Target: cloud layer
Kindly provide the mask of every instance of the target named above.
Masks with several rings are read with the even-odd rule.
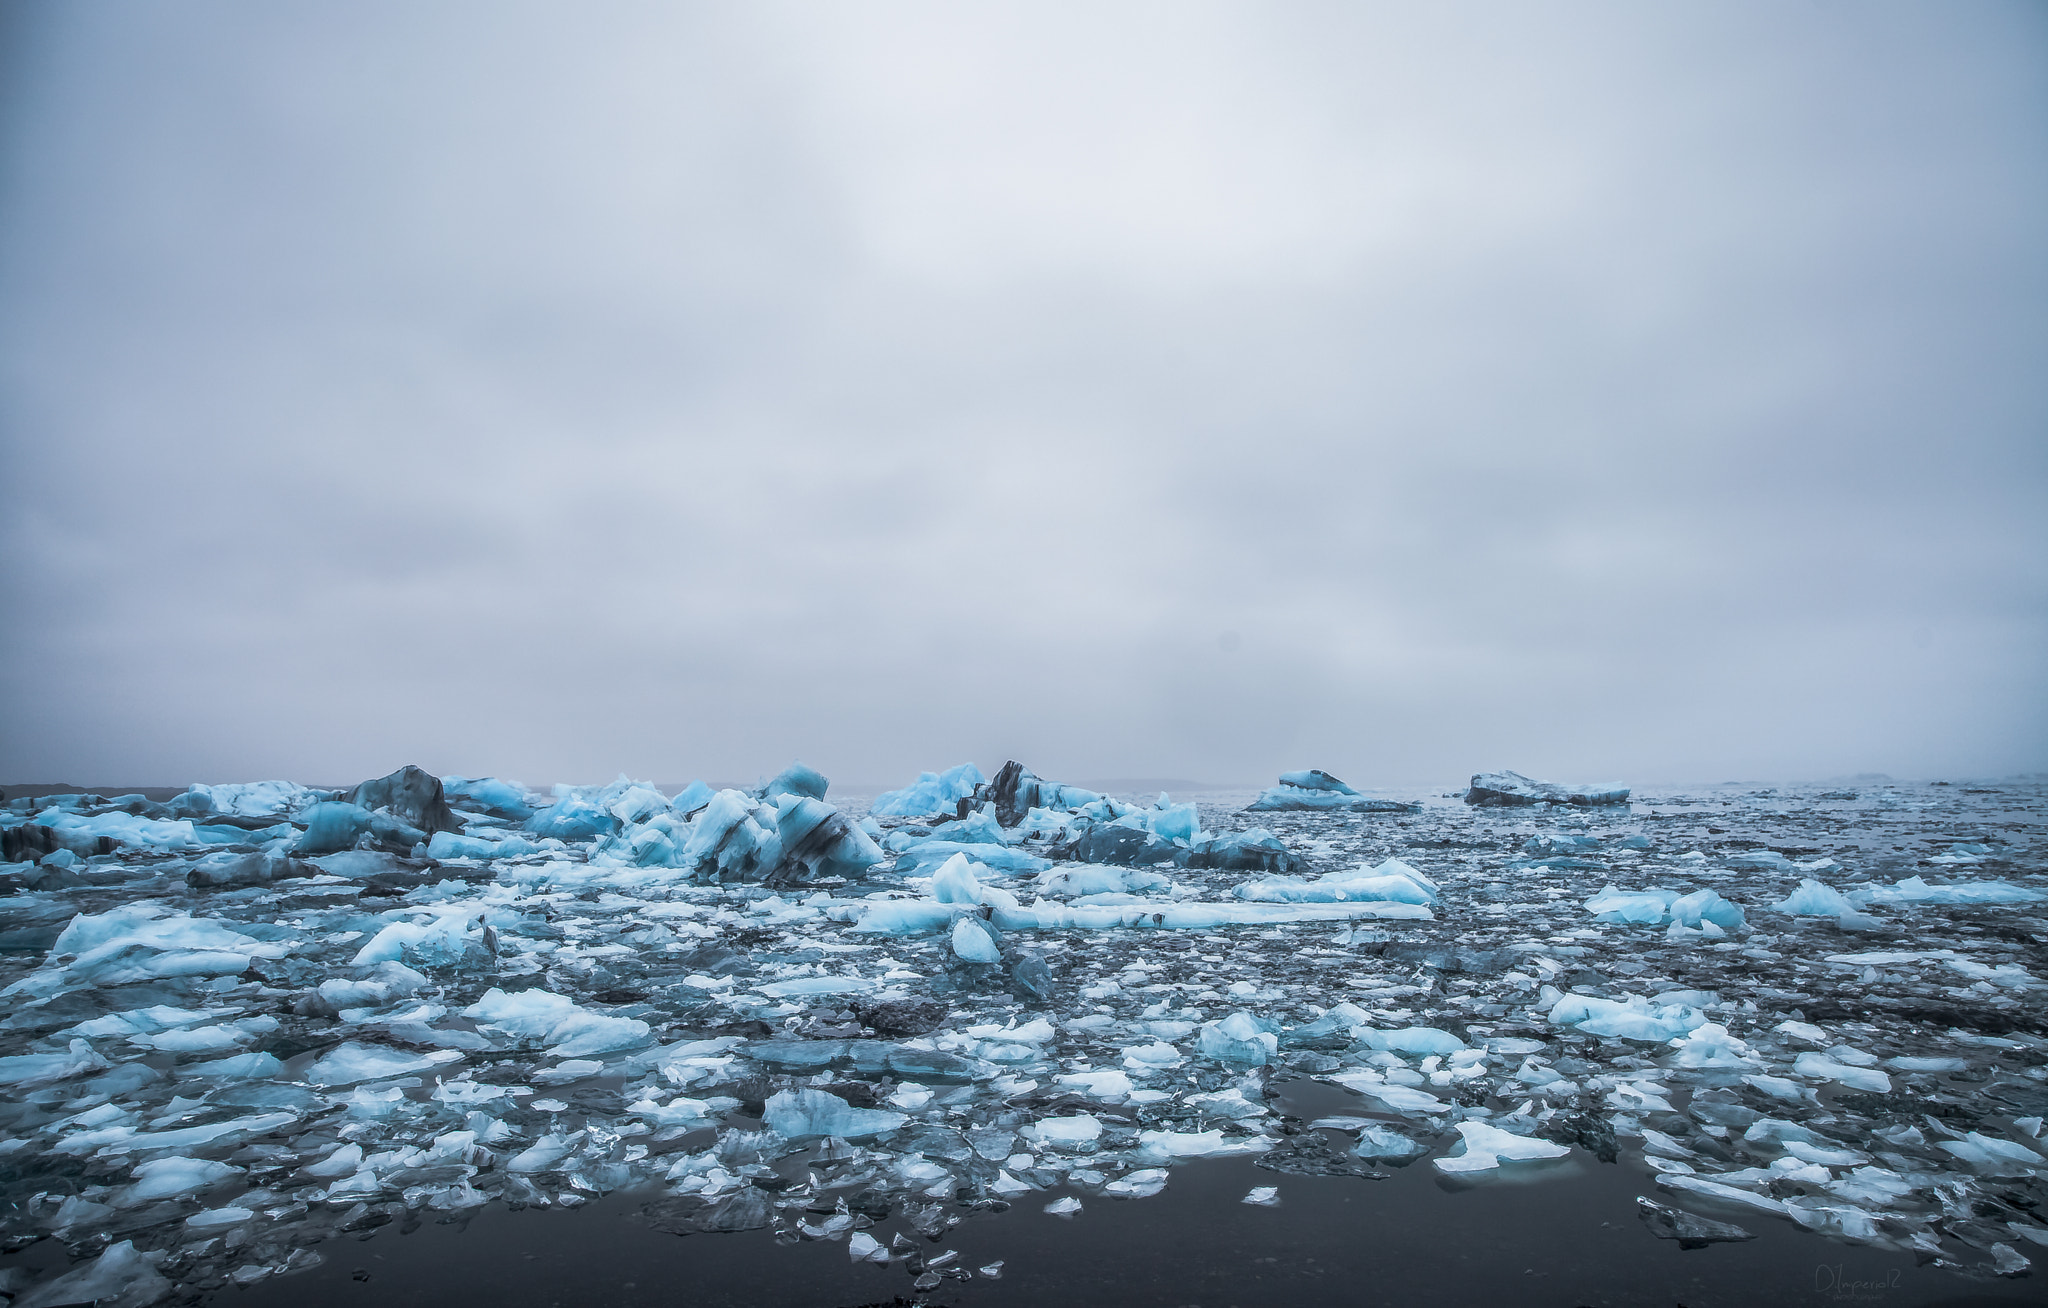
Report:
[[[2037,6],[1011,6],[312,6],[52,6],[17,20],[0,197],[0,418],[5,430],[5,778],[135,783],[275,775],[344,782],[400,764],[552,779],[748,777],[799,756],[848,781],[1016,755],[1050,776],[1182,775],[1235,782],[1314,765],[1363,783],[1440,782],[1486,767],[1620,779],[1979,773],[2048,767],[2048,372],[2048,20]]]

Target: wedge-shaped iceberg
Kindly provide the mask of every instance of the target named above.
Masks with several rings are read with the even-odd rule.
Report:
[[[1332,903],[1383,901],[1428,905],[1437,903],[1437,884],[1413,866],[1397,858],[1389,858],[1379,865],[1329,873],[1317,878],[1274,877],[1243,883],[1232,892],[1239,898],[1259,902]]]
[[[1523,1161],[1564,1157],[1570,1152],[1569,1147],[1547,1140],[1517,1135],[1482,1122],[1459,1122],[1456,1128],[1463,1138],[1455,1153],[1432,1160],[1435,1167],[1448,1174],[1467,1174],[1495,1169],[1504,1161]]]
[[[909,1120],[905,1114],[893,1111],[852,1107],[846,1100],[822,1090],[801,1089],[780,1091],[766,1101],[763,1120],[768,1127],[786,1138],[797,1139],[827,1136],[850,1140],[870,1138],[896,1129]]]
[[[923,772],[911,786],[879,795],[869,809],[874,816],[915,817],[954,813],[959,800],[970,797],[987,780],[972,762],[961,764],[939,773]]]
[[[1487,806],[1528,806],[1538,804],[1563,804],[1575,806],[1605,806],[1626,804],[1631,793],[1629,787],[1617,785],[1566,785],[1535,780],[1511,771],[1475,774],[1464,798],[1468,804]]]

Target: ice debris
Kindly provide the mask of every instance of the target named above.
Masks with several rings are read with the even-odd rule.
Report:
[[[2041,806],[2036,790],[1684,792],[1589,810],[1436,805],[1364,824],[1345,811],[1275,810],[1258,831],[1218,803],[1126,802],[1010,772],[1008,814],[990,782],[902,817],[833,802],[816,771],[796,764],[756,790],[664,789],[632,778],[542,792],[487,776],[426,781],[405,771],[338,792],[278,783],[197,788],[160,803],[140,796],[36,796],[0,807],[0,983],[10,1006],[0,1029],[0,1235],[72,1240],[84,1257],[18,1288],[17,1302],[159,1296],[305,1268],[323,1241],[416,1214],[460,1215],[488,1202],[556,1207],[627,1189],[664,1230],[773,1230],[909,1266],[908,1250],[855,1228],[886,1213],[910,1226],[1006,1203],[1157,1195],[1185,1159],[1251,1153],[1277,1174],[1355,1175],[1436,1155],[1451,1175],[1571,1146],[1656,1178],[1660,1188],[1783,1218],[1820,1236],[1939,1256],[1974,1273],[2016,1275],[2048,1230],[2018,1204],[2048,1169],[2039,972],[2024,943],[2046,932],[2039,841],[2004,814]],[[1286,1087],[1309,1076],[1354,1094],[1355,1114],[1298,1122]],[[1778,911],[1805,878],[1834,891],[1820,920]],[[1965,867],[1983,879],[1932,885],[1919,873]],[[1884,934],[1866,947],[1836,930],[1868,921]]]

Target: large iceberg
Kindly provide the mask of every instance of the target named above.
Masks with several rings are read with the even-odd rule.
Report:
[[[1368,797],[1319,768],[1281,774],[1278,785],[1265,790],[1247,807],[1248,811],[1413,812],[1419,810],[1419,804]]]
[[[1511,771],[1474,774],[1464,798],[1469,805],[1506,807],[1542,804],[1560,804],[1576,806],[1611,806],[1627,804],[1631,788],[1618,785],[1566,785],[1535,780]]]
[[[1062,811],[1075,809],[1103,798],[1094,792],[1075,787],[1045,781],[1014,760],[1005,763],[992,780],[976,792],[977,800],[984,797],[995,804],[999,821],[1006,826],[1019,825],[1033,808]]]

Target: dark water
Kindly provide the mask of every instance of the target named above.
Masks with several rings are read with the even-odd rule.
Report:
[[[1747,1227],[1756,1240],[1689,1251],[1653,1237],[1636,1217],[1635,1196],[1654,1192],[1636,1170],[1574,1154],[1477,1185],[1447,1183],[1424,1161],[1386,1178],[1279,1176],[1238,1157],[1177,1166],[1164,1193],[1141,1201],[1082,1196],[1086,1208],[1072,1219],[1049,1216],[1041,1208],[1061,1191],[1028,1197],[1005,1215],[969,1215],[940,1242],[918,1241],[927,1254],[957,1248],[966,1268],[1004,1259],[1002,1279],[976,1278],[918,1295],[903,1267],[850,1264],[844,1240],[779,1247],[768,1231],[679,1237],[654,1231],[634,1218],[646,1196],[616,1195],[570,1212],[485,1210],[470,1221],[326,1243],[326,1264],[306,1274],[214,1293],[210,1302],[239,1308],[370,1308],[374,1305],[511,1304],[569,1308],[584,1305],[781,1305],[825,1308],[905,1300],[940,1305],[1198,1305],[1202,1306],[1430,1304],[1716,1306],[1869,1304],[1890,1307],[2042,1302],[2039,1279],[1974,1283],[1896,1253],[1823,1241],[1778,1218],[1686,1205]],[[1249,1188],[1278,1184],[1281,1205],[1264,1209],[1239,1202]],[[1348,1101],[1300,1105],[1310,1112],[1345,1110],[1357,1103],[1341,1091],[1316,1085],[1308,1090]],[[885,1242],[899,1224],[884,1221],[869,1231]]]

